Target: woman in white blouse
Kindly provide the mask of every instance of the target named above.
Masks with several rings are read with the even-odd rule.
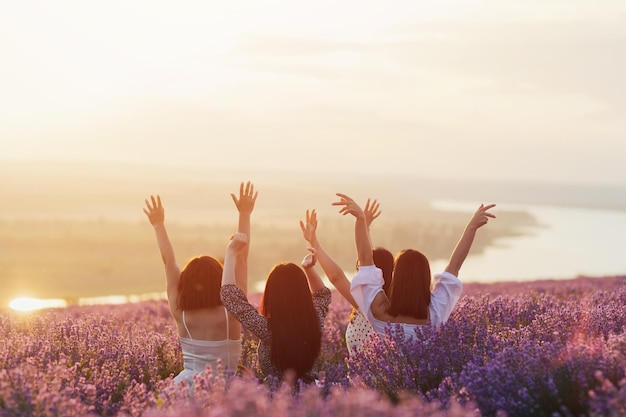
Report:
[[[495,216],[489,211],[495,204],[485,206],[481,204],[468,223],[452,254],[444,273],[436,274],[431,286],[431,274],[428,259],[419,251],[412,249],[403,250],[396,256],[389,298],[383,290],[383,279],[381,270],[374,265],[370,239],[364,211],[353,199],[344,194],[338,193],[339,201],[332,204],[341,207],[340,214],[351,214],[355,216],[355,236],[359,265],[359,270],[351,283],[351,295],[376,332],[383,335],[390,324],[399,324],[403,329],[407,337],[415,337],[417,327],[425,325],[439,326],[447,321],[453,309],[460,298],[463,285],[457,277],[460,269],[469,252],[477,230]]]

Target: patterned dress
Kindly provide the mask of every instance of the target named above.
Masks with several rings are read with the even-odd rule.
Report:
[[[345,335],[348,352],[351,357],[356,351],[360,351],[364,342],[373,334],[375,333],[372,326],[364,314],[360,310],[354,309],[354,307],[347,326]]]
[[[276,369],[271,361],[271,356],[270,352],[271,344],[271,333],[268,326],[267,318],[261,315],[249,302],[243,291],[235,285],[231,284],[222,285],[220,294],[223,303],[227,310],[234,316],[253,334],[258,337],[260,341],[258,347],[258,360],[260,369],[264,376],[275,376],[280,378],[282,374],[281,370]],[[331,301],[331,291],[326,287],[313,292],[313,301],[318,318],[321,330],[323,331],[324,320],[329,310],[329,306]]]

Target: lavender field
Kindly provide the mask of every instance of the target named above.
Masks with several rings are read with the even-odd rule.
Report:
[[[318,366],[320,384],[293,390],[289,387],[257,379],[255,375],[198,375],[192,392],[175,389],[170,378],[181,370],[183,359],[166,302],[150,302],[113,306],[75,307],[24,314],[6,310],[0,312],[0,416],[249,416],[253,415],[288,416],[617,416],[626,416],[626,276],[518,283],[466,284],[464,295],[448,323],[438,330],[426,330],[418,342],[406,342],[392,331],[386,337],[373,340],[359,356],[348,359],[343,337],[350,308],[343,299],[335,295],[326,321],[322,354]],[[242,364],[254,372],[256,340],[245,334]]]

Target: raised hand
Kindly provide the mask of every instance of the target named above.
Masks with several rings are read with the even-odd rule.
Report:
[[[258,190],[256,193],[254,190],[254,186],[249,180],[244,186],[244,182],[241,182],[240,186],[239,195],[238,199],[235,194],[230,194],[239,212],[243,214],[249,214],[253,211],[256,199],[258,195]]]
[[[489,218],[496,218],[496,216],[487,211],[496,206],[495,204],[492,204],[485,206],[482,203],[473,215],[468,224],[469,228],[476,230],[481,227],[488,223]]]
[[[316,212],[314,208],[310,213],[307,209],[306,214],[305,223],[301,220],[299,223],[304,237],[306,241],[310,243],[311,245],[315,245],[317,239],[316,235],[317,221]]]
[[[344,194],[340,193],[336,193],[337,196],[340,197],[340,201],[334,202],[333,201],[332,205],[337,206],[342,206],[339,212],[344,215],[348,214],[352,214],[357,218],[365,219],[365,215],[364,212],[358,204],[350,197]]]
[[[308,248],[309,253],[304,257],[301,263],[301,266],[305,269],[307,269],[313,267],[316,263],[317,259],[316,258],[316,252],[314,248]]]
[[[489,218],[496,218],[493,214],[487,211],[496,206],[495,204],[485,205],[481,204],[472,217],[465,228],[462,235],[457,244],[450,258],[448,265],[445,270],[458,278],[459,271],[465,260],[471,248],[477,229],[488,223]]]
[[[230,237],[230,241],[227,247],[227,251],[234,254],[238,252],[248,244],[247,234],[237,232]]]
[[[148,219],[153,226],[164,223],[164,209],[161,202],[160,195],[155,196],[151,194],[150,199],[151,200],[145,199],[146,206],[143,210],[146,215],[147,215]]]
[[[145,199],[146,206],[143,210],[151,224],[153,228],[161,257],[165,268],[166,278],[166,288],[169,306],[172,314],[177,314],[178,308],[177,304],[178,294],[178,285],[180,281],[180,268],[177,263],[175,253],[167,232],[164,221],[164,209],[159,195],[151,195],[149,199]]]
[[[366,203],[364,211],[365,219],[367,226],[369,227],[373,221],[375,219],[382,213],[379,209],[379,204],[377,200],[373,200],[371,203],[369,198]]]

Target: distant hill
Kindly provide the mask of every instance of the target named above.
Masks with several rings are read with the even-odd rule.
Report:
[[[251,285],[263,280],[273,264],[283,260],[299,262],[307,249],[298,225],[307,209],[317,209],[320,222],[318,234],[324,245],[342,267],[348,271],[354,268],[353,220],[337,213],[335,192],[344,192],[363,202],[369,197],[379,199],[383,213],[371,227],[375,245],[384,246],[395,252],[406,247],[418,247],[433,260],[449,256],[468,219],[468,212],[438,211],[428,203],[433,199],[455,199],[473,202],[497,202],[542,203],[625,209],[626,192],[618,187],[605,188],[550,184],[530,184],[478,183],[361,175],[349,178],[303,172],[286,174],[275,172],[202,171],[150,165],[38,162],[1,162],[0,167],[0,272],[3,283],[0,305],[5,305],[10,298],[22,295],[70,298],[163,291],[163,272],[152,230],[142,211],[145,197],[160,192],[166,209],[166,222],[180,265],[197,254],[208,253],[219,257],[224,251],[228,236],[236,229],[237,214],[229,194],[237,193],[240,181],[252,180],[260,193],[253,216],[250,268]],[[528,213],[499,210],[498,219],[475,242],[472,252],[479,253],[499,238],[518,235],[529,226],[540,227]]]

